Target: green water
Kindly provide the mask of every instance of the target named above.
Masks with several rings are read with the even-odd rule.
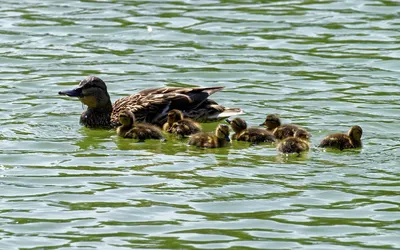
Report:
[[[0,249],[99,249],[104,250],[149,249],[400,249],[400,128],[398,124],[400,107],[399,61],[400,7],[396,1],[211,1],[67,1],[3,0],[0,5],[0,96],[2,101],[0,124],[0,182],[1,188],[0,225]],[[111,131],[92,131],[81,127],[78,122],[82,107],[79,101],[57,95],[58,91],[74,87],[87,75],[96,75],[106,81],[112,100],[151,87],[174,86],[226,86],[225,91],[214,94],[213,99],[228,107],[242,107],[246,112],[242,117],[251,125],[260,124],[268,113],[279,113],[284,123],[300,124],[311,132],[314,146],[328,133],[345,132],[353,125],[360,125],[364,131],[362,149],[342,152],[325,152],[313,147],[309,153],[300,157],[280,156],[273,146],[250,146],[245,143],[234,143],[229,149],[197,150],[178,140],[138,143],[119,138]],[[211,132],[217,123],[204,125]]]

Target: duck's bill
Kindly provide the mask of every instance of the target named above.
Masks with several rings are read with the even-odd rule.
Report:
[[[76,89],[61,91],[57,94],[62,95],[66,95],[72,97],[81,97],[82,95],[82,89],[78,88],[74,88]]]

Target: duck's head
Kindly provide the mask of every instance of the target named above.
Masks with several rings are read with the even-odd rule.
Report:
[[[129,110],[126,109],[126,110],[121,111],[119,114],[119,119],[120,123],[124,126],[131,126],[133,125],[135,121],[135,117],[133,113]]]
[[[100,78],[93,76],[89,76],[80,82],[78,86],[71,90],[60,91],[58,95],[66,95],[72,97],[78,97],[82,103],[90,108],[97,108],[108,107],[111,103],[106,84]]]
[[[295,131],[297,132],[294,133],[294,137],[295,137],[305,140],[309,140],[311,138],[311,134],[304,129],[301,128]]]
[[[168,124],[172,125],[174,123],[183,119],[183,113],[179,110],[175,109],[168,111],[168,116],[167,120]]]
[[[357,141],[360,141],[362,136],[362,134],[363,132],[361,127],[357,125],[356,126],[352,126],[348,132],[348,136],[353,139]]]
[[[265,126],[269,129],[273,129],[280,126],[281,124],[279,116],[275,114],[268,114],[266,118],[264,122],[265,123],[260,124],[260,126]]]
[[[229,134],[229,126],[224,124],[219,124],[221,125],[218,125],[216,129],[215,134],[219,139],[224,139],[229,142],[230,141]]]
[[[226,122],[231,125],[232,130],[236,133],[238,133],[246,129],[247,129],[247,125],[246,121],[240,118],[235,118],[232,120],[226,119]]]

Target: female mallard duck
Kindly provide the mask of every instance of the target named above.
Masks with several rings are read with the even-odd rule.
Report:
[[[168,111],[172,109],[178,109],[183,111],[185,116],[193,119],[199,122],[208,122],[221,120],[230,116],[242,113],[241,109],[237,108],[226,108],[207,98],[212,94],[223,89],[223,87],[190,88],[172,87],[156,88],[144,90],[136,94],[118,99],[114,104],[112,104],[108,93],[106,84],[99,77],[90,76],[81,81],[74,90],[60,91],[59,94],[74,97],[78,97],[83,104],[87,105],[87,109],[82,114],[80,118],[80,123],[90,128],[117,128],[120,124],[118,116],[121,111],[127,109],[134,113],[138,122],[145,122],[161,126],[165,123]]]
[[[184,118],[183,114],[180,110],[174,109],[170,111],[169,110],[167,117],[167,121],[163,126],[163,130],[169,133],[175,134],[183,137],[200,132],[201,128],[200,124],[188,118]]]
[[[275,142],[276,140],[274,135],[270,132],[265,129],[257,128],[247,128],[247,124],[246,121],[240,118],[235,118],[232,120],[226,119],[226,122],[228,122],[235,133],[236,134],[232,135],[232,140],[242,141],[253,142],[251,143],[271,142]]]
[[[299,128],[294,134],[294,136],[288,137],[282,140],[277,146],[278,151],[288,154],[289,153],[296,153],[300,154],[301,152],[308,151],[310,147],[308,140],[309,140],[310,135],[305,129]]]
[[[288,137],[293,137],[295,132],[299,129],[305,129],[295,125],[289,124],[281,124],[281,122],[279,116],[274,114],[271,114],[267,116],[265,122],[259,125],[262,126],[266,126],[268,131],[272,132],[276,138],[277,139],[281,140]]]
[[[131,111],[127,110],[122,110],[119,115],[119,120],[122,125],[117,128],[117,134],[122,137],[126,138],[130,138],[137,139],[140,141],[144,141],[146,139],[164,139],[160,129],[154,125],[141,123],[139,124],[135,124],[135,115]]]
[[[229,134],[229,128],[227,125],[221,124],[219,125],[218,125],[215,131],[215,135],[209,134],[211,133],[206,133],[202,132],[192,135],[188,143],[189,145],[193,145],[198,147],[211,148],[217,148],[226,146],[230,141]]]
[[[341,150],[351,148],[358,148],[362,146],[361,140],[362,134],[362,128],[359,126],[354,126],[352,127],[351,127],[347,134],[341,133],[332,134],[325,137],[321,142],[319,146],[319,147],[323,147],[336,148]]]

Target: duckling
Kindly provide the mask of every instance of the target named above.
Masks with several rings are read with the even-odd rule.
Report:
[[[294,133],[299,129],[305,129],[301,127],[296,125],[288,124],[283,124],[282,126],[279,116],[274,114],[271,114],[267,116],[265,122],[259,125],[262,126],[266,126],[268,131],[272,132],[276,138],[277,139],[281,140],[285,138],[294,136]]]
[[[232,129],[235,133],[236,134],[232,135],[232,140],[242,141],[253,142],[251,143],[271,142],[275,142],[275,136],[270,132],[265,129],[257,128],[247,128],[247,124],[246,121],[240,118],[235,118],[232,120],[226,119],[226,122],[229,123]]]
[[[211,148],[217,148],[226,146],[230,141],[229,134],[229,128],[227,125],[221,124],[219,125],[218,125],[215,131],[215,135],[213,135],[209,133],[205,133],[203,132],[197,133],[191,136],[188,143],[189,145],[193,145],[198,147]]]
[[[139,124],[135,124],[135,116],[130,110],[125,110],[120,112],[119,116],[119,120],[122,125],[117,128],[117,134],[122,137],[126,138],[130,138],[137,139],[140,141],[144,141],[146,139],[164,139],[160,129],[154,125],[141,123]]]
[[[183,137],[200,132],[201,128],[200,124],[188,118],[184,118],[183,114],[180,110],[174,109],[168,112],[167,121],[163,126],[163,130],[169,133],[175,134],[180,136]]]
[[[308,140],[309,140],[310,135],[305,129],[299,128],[294,134],[294,136],[288,137],[282,140],[277,146],[278,151],[288,154],[289,153],[296,153],[300,154],[301,152],[308,151],[310,147]]]
[[[82,114],[80,118],[80,123],[89,128],[102,128],[104,129],[115,128],[121,125],[119,121],[119,114],[122,110],[127,109],[131,110],[134,114],[138,122],[155,124],[161,127],[165,122],[167,118],[167,112],[172,109],[184,110],[187,117],[193,119],[198,122],[211,122],[225,119],[230,116],[242,113],[241,108],[227,108],[207,98],[211,95],[223,89],[223,87],[201,87],[195,88],[187,87],[170,87],[147,89],[136,94],[121,98],[116,101],[112,105],[105,82],[99,78],[94,76],[90,76],[81,81],[75,89],[58,92],[61,95],[66,95],[72,97],[77,97],[87,108]]]
[[[345,149],[354,148],[358,148],[362,146],[361,140],[362,134],[363,132],[361,127],[356,125],[351,127],[347,134],[341,133],[332,134],[327,136],[323,139],[319,145],[319,147],[330,148],[336,148],[341,150]]]

